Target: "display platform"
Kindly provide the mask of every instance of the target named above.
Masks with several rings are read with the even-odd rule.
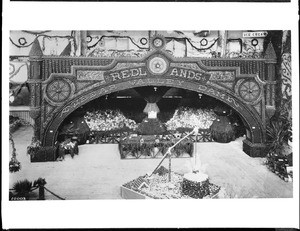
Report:
[[[137,158],[135,159],[144,158],[161,158],[168,149],[170,147],[180,139],[177,139],[172,136],[138,136],[132,137],[124,137],[124,139],[121,139],[119,143],[119,148],[120,154],[122,159]],[[192,157],[194,148],[194,142],[190,140],[186,140],[181,143],[173,149],[171,153],[173,157]]]

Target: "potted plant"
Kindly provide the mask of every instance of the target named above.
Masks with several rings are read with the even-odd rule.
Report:
[[[29,198],[29,193],[31,192],[32,186],[32,182],[31,182],[26,179],[24,180],[18,181],[14,184],[12,189],[13,189],[16,194],[15,193],[15,197],[23,198],[24,197],[27,201]]]
[[[273,171],[281,177],[287,179],[288,179],[288,175],[286,169],[288,163],[287,156],[291,153],[289,148],[290,148],[289,142],[293,141],[292,140],[292,125],[290,113],[288,111],[285,107],[280,107],[276,114],[271,118],[266,130],[268,145],[267,164],[271,169]]]
[[[35,137],[33,137],[31,143],[27,148],[27,154],[28,154],[33,157],[33,156],[37,154],[41,147],[41,141],[40,141]]]

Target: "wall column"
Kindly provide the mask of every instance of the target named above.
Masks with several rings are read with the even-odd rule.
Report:
[[[276,79],[276,67],[277,59],[275,51],[273,46],[271,42],[270,42],[267,47],[265,54],[266,72],[266,78],[265,80],[267,84],[266,83],[265,89],[266,109],[266,113],[268,118],[270,118],[274,115],[275,111],[275,107],[276,87],[277,82]]]
[[[30,61],[29,76],[28,81],[30,88],[30,115],[34,120],[34,136],[38,139],[40,140],[41,136],[40,132],[41,120],[41,92],[42,70],[42,57],[43,55],[38,39],[35,39],[29,54],[29,63]]]
[[[291,88],[292,84],[291,79],[291,51],[291,32],[289,31],[283,31],[282,46],[281,67],[281,88],[282,98],[281,105],[285,105],[290,112],[292,109],[292,95]]]

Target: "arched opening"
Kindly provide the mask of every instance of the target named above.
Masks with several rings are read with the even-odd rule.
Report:
[[[172,79],[167,79],[163,77],[157,77],[154,79],[150,77],[137,80],[124,80],[117,83],[113,83],[109,85],[102,86],[98,86],[78,96],[74,97],[65,104],[57,109],[53,114],[51,121],[46,125],[43,134],[42,144],[44,148],[44,153],[46,160],[53,160],[55,155],[54,145],[58,137],[59,129],[64,120],[72,113],[82,106],[100,97],[112,94],[111,96],[121,91],[132,89],[139,87],[161,87],[178,88],[186,91],[190,91],[197,95],[201,94],[210,97],[228,105],[232,110],[233,112],[237,114],[245,126],[246,130],[246,138],[243,142],[243,149],[247,154],[251,155],[253,148],[256,153],[260,153],[263,147],[265,137],[264,126],[260,117],[254,108],[249,106],[234,95],[228,92],[209,86],[198,84],[188,80],[184,81],[177,80],[176,78]],[[146,103],[144,101],[143,107]]]
[[[209,95],[186,89],[174,87],[154,86],[144,86],[118,91],[98,97],[79,107],[67,116],[60,125],[57,132],[57,140],[62,143],[66,138],[70,138],[74,135],[78,137],[79,144],[92,143],[116,143],[118,139],[104,140],[95,139],[95,132],[104,131],[116,131],[113,129],[122,129],[124,125],[116,121],[121,117],[132,122],[137,126],[129,131],[133,133],[137,132],[136,128],[148,117],[144,110],[147,104],[145,97],[145,92],[151,93],[162,92],[161,97],[157,100],[157,104],[159,111],[157,118],[166,128],[166,133],[170,130],[174,131],[174,123],[178,123],[184,117],[177,117],[177,121],[173,121],[175,113],[186,113],[185,118],[186,126],[197,126],[201,129],[205,129],[209,130],[215,120],[219,120],[219,116],[224,112],[228,126],[231,126],[234,133],[234,137],[230,137],[226,142],[233,140],[246,134],[246,130],[250,130],[249,126],[243,118],[234,109],[223,102]],[[109,116],[114,114],[117,119],[112,118],[109,122],[103,117],[104,113],[111,113]],[[199,121],[193,122],[187,120],[191,119],[186,117],[190,115],[193,116],[196,112]],[[226,111],[224,111],[217,115],[217,110],[221,109]],[[214,139],[218,142],[222,142],[222,140]],[[170,121],[174,122],[171,128]],[[177,128],[184,125],[180,124]]]

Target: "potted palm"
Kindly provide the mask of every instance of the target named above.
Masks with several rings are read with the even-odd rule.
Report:
[[[290,114],[285,107],[281,107],[277,112],[270,120],[269,127],[268,125],[266,131],[268,143],[267,165],[271,168],[272,172],[273,171],[277,174],[282,178],[288,181],[288,175],[286,167],[289,166],[288,157],[291,153],[289,142],[292,142],[292,124]]]
[[[32,186],[32,182],[26,179],[24,180],[18,181],[13,185],[13,189],[15,192],[15,193],[14,197],[21,198],[23,198],[27,200],[29,199],[29,193],[31,192]]]

